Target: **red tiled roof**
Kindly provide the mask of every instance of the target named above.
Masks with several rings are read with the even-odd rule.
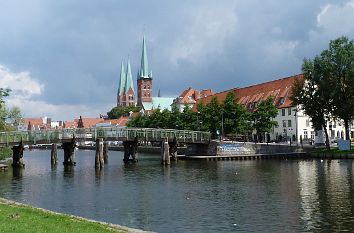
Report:
[[[231,91],[233,91],[238,99],[238,103],[248,106],[249,103],[258,102],[264,100],[270,96],[275,97],[274,102],[278,108],[286,108],[292,106],[292,102],[290,99],[291,93],[291,89],[296,79],[302,79],[304,78],[302,74],[297,75],[280,79],[271,81],[242,88],[236,88],[221,92],[205,98],[202,98],[196,102],[205,104],[209,104],[214,95],[221,104],[224,101],[227,95]],[[279,101],[282,96],[284,99],[284,103],[280,105]],[[196,105],[193,108],[195,111],[197,106]]]
[[[91,128],[95,126],[96,124],[101,123],[105,120],[101,118],[82,118],[82,123],[83,121],[84,128]],[[79,119],[74,119],[75,124],[75,128],[77,128]]]
[[[103,121],[106,123],[110,123],[113,126],[126,126],[127,123],[129,119],[129,117],[122,117],[124,116],[120,117],[119,119],[111,119]]]
[[[206,97],[214,94],[214,93],[211,89],[207,89],[200,91],[194,89],[190,87],[189,88],[185,90],[181,93],[177,99],[177,102],[181,104],[189,103],[191,104],[195,104],[198,99]]]

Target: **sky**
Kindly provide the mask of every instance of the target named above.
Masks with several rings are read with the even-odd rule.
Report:
[[[78,0],[0,0],[0,87],[12,89],[11,95],[5,99],[8,107],[19,106],[24,117],[50,117],[54,120],[67,120],[80,117],[96,117],[107,112],[116,105],[116,99],[121,63],[125,64],[130,59],[136,89],[136,77],[139,67],[143,35],[146,36],[147,50],[150,68],[153,74],[153,95],[156,96],[159,88],[163,97],[176,97],[189,86],[198,90],[210,88],[217,92],[237,87],[243,87],[301,73],[301,66],[304,58],[312,58],[328,47],[329,41],[344,35],[354,40],[354,0],[300,0],[294,1],[272,0],[182,0],[175,1],[155,0],[94,0],[90,1]]]

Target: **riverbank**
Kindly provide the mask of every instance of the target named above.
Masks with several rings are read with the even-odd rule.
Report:
[[[0,232],[73,232],[115,232],[126,233],[130,232],[143,233],[144,231],[107,223],[87,219],[75,216],[58,213],[38,208],[31,207],[31,206],[7,200],[7,199],[0,198]]]

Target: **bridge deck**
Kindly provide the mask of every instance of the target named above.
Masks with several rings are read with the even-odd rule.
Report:
[[[139,141],[159,141],[166,140],[172,141],[175,137],[178,142],[193,143],[201,143],[205,144],[209,143],[211,134],[208,132],[183,130],[165,129],[143,128],[132,128],[110,127],[100,127],[98,128],[94,128],[84,129],[80,128],[74,129],[42,130],[34,131],[22,131],[0,132],[0,145],[16,145],[22,140],[24,144],[39,144],[60,143],[72,140],[73,136],[77,141],[94,141],[98,138],[102,138],[107,141],[132,141],[137,137]]]

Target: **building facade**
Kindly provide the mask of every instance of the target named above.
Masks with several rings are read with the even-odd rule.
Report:
[[[324,135],[322,130],[316,132],[312,126],[311,119],[306,115],[304,113],[299,106],[294,105],[291,100],[292,88],[296,80],[300,80],[304,79],[303,74],[293,76],[284,78],[242,88],[236,88],[215,94],[198,100],[197,103],[200,101],[206,104],[210,102],[213,96],[216,96],[219,102],[223,102],[230,91],[233,91],[238,99],[238,103],[243,104],[249,111],[253,111],[257,108],[257,104],[271,96],[274,98],[274,104],[278,110],[278,115],[273,119],[279,124],[273,128],[270,134],[272,140],[280,141],[287,140],[300,141],[300,137],[305,141],[310,141],[316,143],[324,143]],[[345,133],[344,125],[339,121],[332,120],[327,123],[330,140],[333,141],[344,137]],[[354,138],[354,121],[352,121],[350,131],[351,138]],[[193,108],[196,109],[196,104]]]
[[[190,108],[194,108],[193,107],[200,98],[204,98],[215,94],[211,89],[205,89],[201,91],[196,90],[190,87],[189,88],[183,91],[178,97],[173,100],[172,106],[177,108],[182,113],[185,107],[185,106],[189,106]]]

